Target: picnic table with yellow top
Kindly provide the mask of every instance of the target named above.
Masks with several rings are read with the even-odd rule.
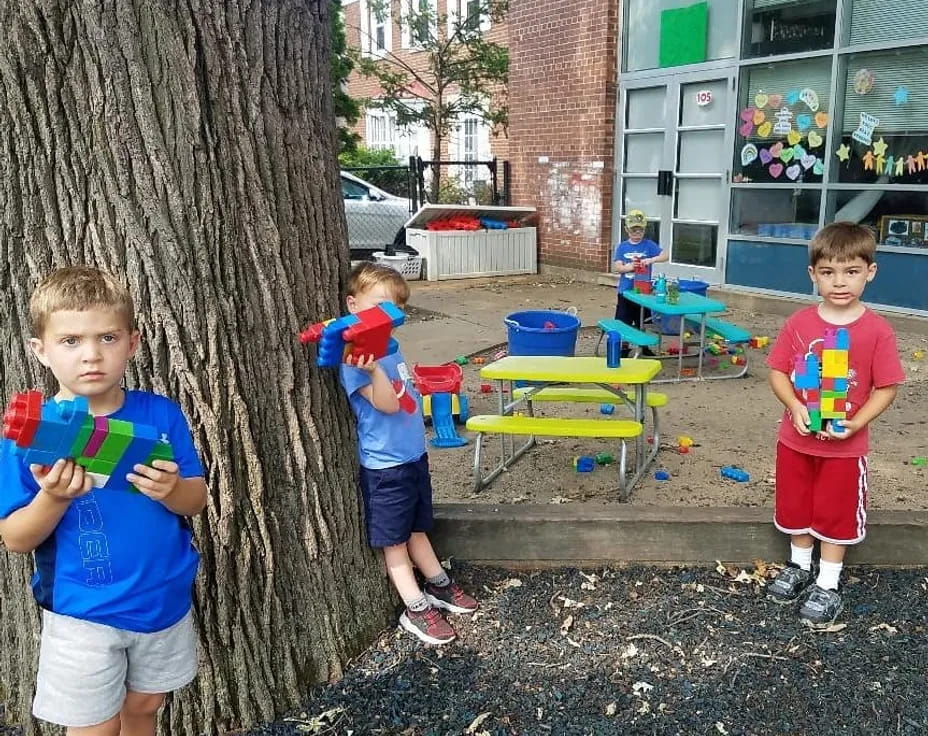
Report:
[[[620,440],[619,469],[619,496],[624,501],[658,452],[656,403],[651,405],[656,425],[653,450],[647,453],[643,425],[648,404],[647,389],[649,382],[660,372],[660,362],[652,359],[623,359],[619,367],[610,368],[603,357],[531,356],[509,356],[483,367],[480,372],[481,378],[498,381],[499,414],[474,416],[467,421],[467,428],[477,433],[474,467],[476,491],[486,486],[502,472],[510,467],[535,444],[535,436],[600,437]],[[632,419],[579,419],[534,416],[534,401],[587,401],[600,399],[623,404],[631,409]],[[501,439],[500,462],[489,474],[483,476],[481,462],[483,434],[499,434]],[[635,463],[631,473],[626,472],[626,439],[635,439]],[[516,449],[511,435],[524,435],[529,438],[524,445]],[[512,411],[524,404],[528,416],[515,416]],[[597,386],[599,394],[580,389],[583,384]],[[513,390],[514,381],[530,384],[520,389]],[[508,382],[512,398],[507,401],[504,390]]]

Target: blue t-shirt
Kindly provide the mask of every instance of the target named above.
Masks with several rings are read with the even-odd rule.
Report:
[[[379,411],[360,393],[360,389],[371,383],[370,375],[361,369],[341,364],[341,381],[347,392],[352,409],[357,419],[358,444],[360,464],[367,469],[380,469],[393,467],[417,460],[426,452],[424,422],[419,408],[420,398],[401,352],[397,352],[380,359],[378,363],[391,381],[400,399],[401,408],[397,413],[389,414]]]
[[[52,612],[129,631],[147,633],[163,630],[181,620],[192,605],[192,588],[199,561],[188,522],[158,502],[136,492],[96,489],[73,500],[52,534],[35,551],[36,572],[31,583],[38,605]],[[177,404],[165,397],[142,391],[126,391],[124,405],[108,417],[152,426],[170,443],[182,478],[204,476],[186,418]],[[39,489],[24,460],[10,451],[11,440],[4,440],[0,452],[0,519],[31,503]]]
[[[626,240],[615,245],[613,255],[613,262],[622,261],[627,264],[633,261],[635,257],[644,258],[652,258],[661,254],[661,248],[656,242],[645,238],[635,245]],[[616,288],[620,292],[633,288],[635,272],[621,273]],[[648,279],[651,277],[652,266],[648,265],[647,270]]]

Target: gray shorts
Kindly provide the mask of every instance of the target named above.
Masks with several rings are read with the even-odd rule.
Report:
[[[105,722],[121,711],[127,691],[148,694],[167,693],[183,687],[195,678],[197,667],[196,639],[191,612],[171,627],[154,633],[138,633],[43,611],[42,639],[33,714],[41,720],[69,727],[86,727]]]

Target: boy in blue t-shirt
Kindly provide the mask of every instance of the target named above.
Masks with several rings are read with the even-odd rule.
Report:
[[[613,253],[614,270],[620,274],[617,285],[617,300],[615,312],[615,318],[640,329],[641,325],[641,310],[640,306],[624,298],[623,293],[634,288],[634,273],[636,261],[646,266],[647,278],[651,278],[652,267],[653,263],[666,262],[669,258],[669,254],[665,253],[657,243],[643,237],[648,220],[642,211],[638,209],[629,211],[625,219],[627,239],[615,245]],[[629,353],[627,345],[623,344],[622,357],[627,357]],[[645,346],[643,353],[650,356],[655,354]]]
[[[151,425],[172,445],[175,461],[154,460],[152,466],[136,465],[126,478],[140,493],[93,488],[91,475],[71,460],[60,460],[50,467],[27,465],[13,452],[7,439],[0,448],[0,536],[10,552],[34,553],[36,571],[32,583],[34,596],[43,610],[41,647],[33,715],[43,720],[68,727],[69,736],[153,733],[164,695],[193,681],[197,668],[196,639],[191,616],[192,588],[199,560],[186,517],[199,513],[206,504],[206,485],[187,422],[178,405],[163,396],[122,388],[126,365],[140,344],[131,298],[125,286],[112,276],[90,267],[67,267],[54,272],[39,285],[30,299],[31,347],[38,360],[52,371],[60,386],[55,401],[86,397],[91,415]]]
[[[400,625],[426,643],[443,644],[453,640],[457,634],[438,609],[459,613],[472,613],[479,604],[451,580],[440,564],[427,536],[433,525],[432,491],[419,397],[402,354],[398,351],[378,360],[368,356],[341,366],[341,378],[357,421],[361,487],[369,545],[382,548],[389,576],[406,607],[400,618]],[[409,288],[399,271],[371,263],[361,263],[350,273],[348,285],[347,308],[353,314],[389,301],[404,308],[409,296]],[[414,565],[425,578],[424,591],[416,579]]]

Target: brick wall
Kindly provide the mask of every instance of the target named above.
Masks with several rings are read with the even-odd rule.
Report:
[[[399,23],[400,15],[400,0],[393,0],[391,7],[392,29],[392,50],[394,55],[417,71],[426,68],[427,62],[426,55],[413,49],[402,49],[402,37]],[[356,48],[360,46],[360,2],[352,2],[343,6],[346,31],[346,41],[348,45]],[[362,77],[355,71],[349,76],[347,88],[349,96],[357,99],[377,97],[380,88],[375,80]],[[486,33],[486,39],[505,46],[508,36],[508,23],[493,23]],[[491,136],[490,142],[492,154],[502,160],[508,157],[509,149],[509,139],[504,135]],[[362,143],[366,138],[364,112],[353,130],[361,137]],[[447,12],[447,0],[438,0],[438,12],[443,15]],[[447,159],[450,153],[447,139],[443,146],[442,157]],[[432,158],[431,151],[420,151],[420,155],[427,160]]]
[[[614,171],[614,153],[619,3],[614,0],[511,0],[509,14],[510,79],[509,84],[510,110],[509,153],[513,168],[513,204],[536,206],[540,212],[539,244],[542,263],[601,271],[609,269]]]

